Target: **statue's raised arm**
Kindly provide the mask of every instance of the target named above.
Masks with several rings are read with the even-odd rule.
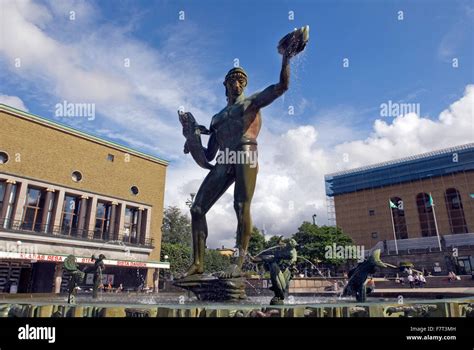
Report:
[[[305,26],[299,29],[296,29],[292,32],[284,36],[279,42],[278,47],[278,51],[282,56],[282,66],[280,74],[280,79],[278,83],[271,85],[259,93],[255,94],[252,100],[250,108],[257,111],[262,108],[271,104],[276,99],[285,93],[289,89],[290,69],[290,59],[304,50],[309,39],[309,26]]]

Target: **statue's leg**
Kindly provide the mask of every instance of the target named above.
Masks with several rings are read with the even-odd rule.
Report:
[[[191,208],[192,226],[193,250],[193,263],[185,274],[187,275],[202,274],[204,270],[203,262],[206,244],[206,240],[208,233],[206,217],[205,215],[214,204],[226,191],[234,181],[235,176],[233,171],[227,171],[232,169],[223,164],[218,164],[208,173],[197,193]]]
[[[252,222],[250,208],[255,188],[258,170],[258,164],[236,164],[236,180],[234,195],[234,207],[237,217],[238,226],[237,227],[237,247],[239,250],[238,266],[241,268],[246,256],[249,242],[252,232]],[[256,152],[256,146],[252,145],[245,145],[244,147],[250,151]]]

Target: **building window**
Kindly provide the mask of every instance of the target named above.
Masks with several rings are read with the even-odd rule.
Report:
[[[44,204],[45,197],[42,190],[28,186],[26,202],[24,208],[23,218],[21,227],[26,230],[37,231],[37,232],[41,231],[42,219],[42,215]]]
[[[98,239],[109,240],[108,234],[110,226],[111,204],[103,202],[98,202],[97,206],[96,215],[96,219],[94,231],[94,238]]]
[[[126,242],[132,243],[136,243],[137,241],[137,234],[138,214],[139,210],[136,208],[129,207],[127,206],[125,210],[124,227],[123,231],[124,233],[123,241]]]
[[[400,197],[391,197],[390,200],[390,208],[393,221],[393,228],[395,232],[395,237],[398,239],[407,239],[408,235],[405,215],[404,208],[404,203]]]
[[[378,237],[378,233],[376,232],[372,232],[371,236],[372,236],[373,239],[377,239]]]
[[[62,214],[61,227],[61,234],[71,236],[77,236],[77,232],[79,219],[79,215],[81,203],[81,199],[80,196],[68,195],[65,196]]]
[[[72,179],[74,182],[78,182],[82,181],[83,176],[82,176],[81,172],[77,171],[74,171],[71,175]]]
[[[458,190],[454,188],[448,188],[445,193],[445,201],[449,218],[450,228],[452,234],[461,233],[468,233],[468,229],[466,224],[462,202],[460,194]]]
[[[421,233],[423,237],[432,236],[436,236],[436,229],[432,203],[431,204],[430,197],[427,193],[419,193],[416,197],[416,201],[420,223]]]
[[[0,151],[0,164],[6,164],[8,162],[9,158],[8,154],[6,152]]]
[[[114,155],[112,154],[108,154],[107,159],[108,161],[113,162],[114,160]]]
[[[375,216],[375,210],[373,209],[369,209],[369,216]]]
[[[134,195],[138,195],[139,191],[138,187],[136,186],[132,186],[131,189],[130,188],[132,194]]]

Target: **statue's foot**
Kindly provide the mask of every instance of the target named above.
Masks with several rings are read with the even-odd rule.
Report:
[[[192,275],[203,274],[203,269],[202,265],[194,264],[192,264],[184,275],[184,277]]]

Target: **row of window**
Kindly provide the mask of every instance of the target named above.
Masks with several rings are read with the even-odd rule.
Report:
[[[59,192],[33,186],[28,186],[26,199],[23,207],[15,210],[18,188],[17,184],[9,184],[5,182],[0,182],[0,224],[4,228],[10,228],[14,226],[19,229],[45,233],[57,233],[68,236],[101,240],[107,241],[120,239],[126,242],[144,244],[147,236],[146,225],[148,210],[137,207],[126,205],[123,226],[119,228],[121,209],[117,203],[99,199],[95,208],[92,208],[92,199],[87,197],[68,193],[64,194],[63,205],[59,208]],[[20,223],[14,222],[14,212],[18,210],[22,210]],[[89,227],[90,217],[95,210],[95,222]],[[60,215],[59,227],[54,226],[55,218]]]
[[[458,190],[454,188],[450,188],[445,191],[445,203],[448,215],[451,234],[464,233],[469,232],[466,222],[461,196]],[[426,193],[420,193],[416,195],[416,203],[420,225],[421,235],[424,237],[437,235],[437,221],[435,207],[431,196]],[[404,239],[408,238],[408,231],[405,216],[404,203],[401,197],[391,197],[390,202],[394,229],[397,239]],[[375,210],[369,208],[369,216],[375,216]],[[372,238],[377,238],[377,232],[372,232]]]

